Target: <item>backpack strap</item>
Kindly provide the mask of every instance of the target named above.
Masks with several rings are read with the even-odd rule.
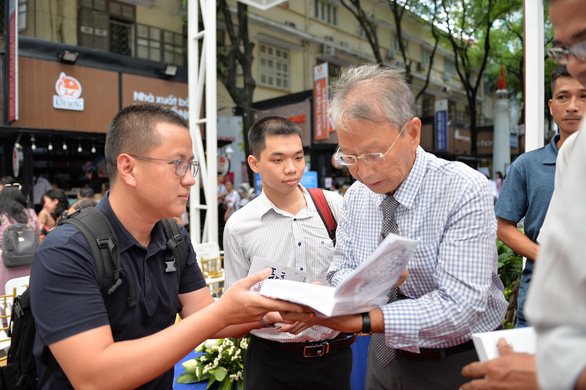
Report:
[[[95,262],[98,274],[98,280],[104,301],[106,301],[122,283],[120,276],[122,270],[118,243],[116,234],[110,222],[103,212],[95,207],[89,207],[78,211],[67,218],[61,221],[59,225],[64,224],[71,224],[75,226],[82,232],[88,243],[92,252]],[[129,290],[128,305],[131,307],[137,304],[133,283],[128,278],[129,286]]]
[[[337,223],[332,213],[328,203],[322,190],[317,188],[307,188],[308,191],[327,230],[328,234],[332,241],[334,246],[336,242],[336,233]]]
[[[167,219],[161,220],[167,241],[165,260],[167,265],[167,272],[172,272],[176,270],[175,265],[176,265],[175,260],[178,260],[178,263],[180,272],[184,271],[186,265],[188,254],[188,250],[186,241],[183,238],[179,225],[172,219]]]

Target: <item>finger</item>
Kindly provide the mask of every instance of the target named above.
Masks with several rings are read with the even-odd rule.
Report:
[[[309,325],[301,322],[296,322],[295,324],[289,325],[284,326],[279,329],[278,332],[285,332],[294,334],[298,334],[302,332],[304,330],[312,326]]]
[[[265,279],[270,276],[272,272],[271,268],[266,267],[268,268],[266,268],[251,275],[247,277],[242,279],[238,282],[236,283],[242,284],[246,286],[251,287],[255,284]]]
[[[500,356],[504,356],[509,355],[514,353],[514,352],[511,345],[507,343],[506,339],[502,338],[500,338],[497,344],[497,346]]]
[[[283,326],[278,329],[278,332],[284,333],[288,333],[297,334],[299,327],[299,322],[295,322],[294,324],[288,325]]]
[[[462,375],[466,377],[475,378],[485,376],[487,373],[487,365],[483,362],[474,362],[463,367],[462,371]]]
[[[285,312],[281,311],[281,315],[284,319],[292,321],[302,321],[304,322],[309,320],[309,318],[307,312]]]
[[[253,293],[258,295],[256,302],[256,305],[264,310],[263,314],[269,311],[287,312],[296,313],[307,318],[307,314],[303,312],[303,309],[300,305],[288,302],[266,297],[262,296],[257,293]]]

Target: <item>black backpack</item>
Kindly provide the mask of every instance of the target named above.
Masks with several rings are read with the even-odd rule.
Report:
[[[33,355],[33,346],[36,332],[34,320],[30,306],[30,287],[24,293],[15,299],[13,306],[9,334],[12,338],[7,358],[7,365],[0,368],[0,390],[35,390],[44,386],[58,366],[57,361],[53,358],[38,385],[35,359]],[[73,224],[83,233],[90,246],[96,265],[101,292],[105,302],[122,282],[120,278],[121,264],[117,238],[110,221],[101,211],[93,206],[77,211],[67,218],[61,221],[60,224]],[[184,270],[188,255],[188,248],[177,223],[172,219],[162,220],[167,242],[165,261],[168,273],[177,270],[177,265],[180,272]],[[132,283],[129,287],[128,305],[132,307],[137,303]],[[178,265],[175,260],[178,259]]]
[[[3,219],[2,223],[8,224],[3,232],[2,253],[2,259],[5,267],[7,268],[31,265],[33,257],[40,244],[39,238],[32,226],[26,223],[17,223],[9,224],[8,219]]]

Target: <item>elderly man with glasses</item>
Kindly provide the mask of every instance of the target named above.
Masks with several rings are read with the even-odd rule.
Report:
[[[503,286],[497,274],[496,221],[493,210],[492,189],[486,177],[462,163],[443,160],[425,151],[419,146],[421,123],[414,113],[414,99],[402,71],[373,65],[363,65],[345,69],[335,87],[331,114],[339,139],[338,161],[347,166],[357,181],[345,194],[344,205],[337,232],[337,244],[333,263],[328,272],[328,280],[334,285],[338,284],[373,252],[382,238],[390,232],[420,241],[408,264],[409,278],[395,291],[391,290],[389,303],[367,313],[323,319],[316,317],[310,321],[347,333],[358,332],[373,333],[368,355],[367,389],[456,389],[465,381],[460,374],[462,366],[477,359],[471,339],[471,333],[490,331],[500,328],[507,306],[503,293]],[[303,320],[302,316],[292,314],[286,318]]]
[[[238,282],[216,302],[211,296],[199,267],[187,232],[181,227],[182,238],[187,243],[188,255],[185,267],[168,267],[166,255],[167,243],[162,220],[181,214],[184,210],[199,167],[192,150],[192,142],[186,121],[174,112],[155,105],[135,105],[123,109],[112,121],[106,137],[105,155],[111,188],[96,207],[109,219],[116,234],[122,267],[121,278],[122,284],[104,300],[99,285],[96,267],[88,242],[75,226],[67,224],[57,227],[45,240],[35,256],[31,274],[31,304],[37,331],[34,352],[41,381],[47,384],[40,388],[120,388],[169,389],[173,387],[173,366],[205,339],[241,335],[254,328],[261,328],[259,321],[268,311],[299,307],[263,297],[249,290],[252,285],[270,275],[266,270]],[[175,324],[177,312],[184,319]]]

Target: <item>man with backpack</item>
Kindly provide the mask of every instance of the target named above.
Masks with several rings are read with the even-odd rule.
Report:
[[[248,135],[251,152],[248,162],[252,170],[260,175],[263,187],[262,193],[243,208],[235,212],[226,223],[224,238],[226,287],[247,276],[254,256],[258,256],[275,263],[307,272],[307,283],[319,282],[327,286],[326,273],[333,259],[335,222],[341,211],[343,199],[339,194],[318,190],[312,193],[299,184],[305,169],[304,153],[300,130],[294,123],[283,117],[271,116],[260,119],[250,129]],[[352,352],[350,346],[357,336],[348,336],[324,327],[299,327],[292,324],[278,329],[274,324],[284,322],[277,313],[271,313],[263,318],[265,329],[254,330],[245,356],[244,369],[244,388],[249,389],[350,389],[350,379],[352,368]],[[327,219],[331,220],[334,226],[328,226]],[[322,204],[317,198],[315,203],[312,196],[321,198]]]
[[[115,389],[121,388],[172,389],[173,366],[205,339],[245,334],[252,328],[260,327],[259,321],[268,310],[281,310],[287,307],[300,311],[298,306],[265,298],[249,290],[251,286],[269,275],[266,269],[239,283],[214,303],[197,263],[188,233],[183,229],[168,241],[162,220],[182,213],[188,200],[190,187],[194,185],[199,166],[193,155],[191,138],[185,120],[171,111],[155,105],[135,105],[123,109],[110,124],[106,138],[105,155],[111,187],[97,207],[81,210],[80,217],[96,210],[101,211],[112,225],[116,237],[107,241],[106,247],[120,256],[121,270],[114,269],[113,284],[105,296],[100,285],[105,271],[98,266],[85,233],[68,223],[58,227],[45,241],[35,256],[31,274],[31,305],[36,327],[34,353],[42,389],[89,388]],[[182,259],[169,253],[169,246],[183,245],[187,244],[187,259],[184,265]],[[182,321],[175,323],[176,313],[181,314]]]

